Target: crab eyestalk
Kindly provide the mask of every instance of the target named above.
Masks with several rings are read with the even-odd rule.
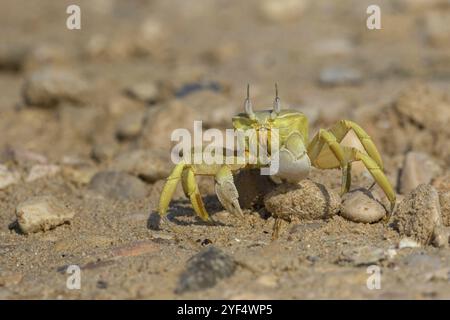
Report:
[[[247,84],[247,96],[244,103],[244,109],[246,114],[248,115],[250,119],[255,119],[255,114],[253,111],[252,104],[250,100],[249,88],[249,84]]]
[[[280,113],[281,109],[281,103],[280,99],[278,95],[278,87],[276,83],[275,84],[275,98],[273,103],[273,107],[272,118],[276,118],[276,116]]]

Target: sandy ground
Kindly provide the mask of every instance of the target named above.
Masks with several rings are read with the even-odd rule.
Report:
[[[304,112],[310,119],[311,135],[343,118],[361,123],[380,149],[388,176],[402,200],[401,184],[406,153],[413,151],[426,153],[436,171],[417,165],[419,181],[432,182],[449,174],[450,102],[445,95],[450,90],[450,5],[445,1],[376,1],[382,9],[382,30],[366,29],[366,7],[375,1],[281,1],[276,6],[274,1],[102,1],[18,1],[0,2],[0,164],[21,177],[0,190],[0,298],[5,299],[185,299],[316,299],[320,298],[381,299],[450,299],[449,275],[450,250],[429,245],[398,249],[402,236],[391,225],[380,222],[369,224],[349,221],[338,215],[322,219],[285,222],[279,240],[271,241],[273,219],[264,208],[247,211],[243,220],[226,213],[214,195],[213,178],[199,178],[200,190],[217,225],[209,225],[196,218],[189,202],[178,189],[168,216],[181,232],[177,237],[155,214],[161,188],[170,167],[168,157],[171,146],[170,135],[174,128],[192,128],[192,120],[203,120],[205,127],[230,128],[232,115],[242,110],[246,84],[250,83],[254,109],[270,108],[274,97],[273,83],[277,81],[283,105]],[[188,259],[211,245],[221,249],[238,265],[233,274],[209,289],[174,293]],[[16,222],[16,207],[28,198],[51,195],[76,214],[68,223],[44,232],[24,234]],[[340,170],[312,171],[311,179],[339,191]],[[75,2],[82,8],[82,30],[67,30],[65,7]],[[62,70],[67,73],[50,94],[38,86],[48,80],[38,72]],[[121,185],[101,180],[93,187],[92,175],[113,170],[128,173]],[[81,288],[77,291],[66,288],[69,264],[81,267]],[[368,290],[368,265],[380,266],[381,289]],[[371,183],[361,167],[355,166],[353,188],[368,188]],[[39,178],[29,178],[34,167],[44,172]],[[145,154],[134,161],[130,154],[138,149]],[[30,89],[30,83],[38,87],[37,94]]]

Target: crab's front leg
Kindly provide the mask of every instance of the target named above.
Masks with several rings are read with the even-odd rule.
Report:
[[[291,183],[295,183],[301,181],[309,175],[311,164],[310,160],[308,156],[302,135],[298,132],[292,132],[281,146],[279,152],[272,155],[272,161],[278,161],[278,172],[270,178],[276,182],[281,182],[280,179]]]
[[[159,214],[165,217],[171,199],[175,191],[177,185],[180,180],[182,184],[185,195],[189,198],[196,214],[204,221],[212,221],[206,210],[197,184],[195,179],[195,175],[204,175],[215,176],[216,186],[216,193],[222,205],[231,213],[239,216],[243,216],[238,200],[238,193],[234,183],[232,171],[238,170],[246,165],[238,165],[198,164],[198,165],[181,162],[175,166],[175,167],[170,175],[167,179],[162,191],[159,204]]]
[[[236,186],[235,186],[231,168],[224,164],[218,171],[215,176],[215,186],[216,194],[219,200],[226,210],[235,215],[240,217],[244,217],[238,201],[239,195]]]

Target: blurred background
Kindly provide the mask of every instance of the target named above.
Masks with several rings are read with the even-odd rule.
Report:
[[[221,1],[96,0],[86,1],[20,1],[1,1],[0,86],[1,93],[0,110],[0,147],[19,146],[43,152],[57,160],[66,154],[87,155],[97,146],[113,153],[113,149],[129,148],[131,143],[140,147],[169,147],[170,131],[180,127],[192,128],[192,118],[205,121],[205,125],[223,128],[229,127],[231,116],[241,110],[247,82],[251,84],[251,95],[256,109],[271,107],[274,95],[274,82],[278,82],[283,106],[301,110],[309,116],[312,125],[326,126],[341,118],[357,119],[372,111],[381,114],[381,107],[391,102],[399,92],[417,82],[448,91],[450,75],[450,3],[445,0],[411,0],[377,1],[381,11],[381,30],[370,30],[366,28],[367,8],[374,1],[313,1],[303,0]],[[75,3],[81,7],[81,30],[68,30],[66,7]],[[387,130],[382,126],[368,129],[373,134]]]
[[[172,166],[169,160],[170,136],[175,128],[192,129],[194,120],[202,120],[205,128],[231,128],[231,116],[243,110],[246,86],[250,82],[254,110],[271,108],[274,97],[274,82],[278,83],[282,107],[300,110],[308,116],[312,134],[342,119],[353,119],[372,136],[384,160],[387,175],[399,194],[407,194],[420,183],[428,183],[450,171],[450,0],[245,0],[38,0],[0,0],[0,266],[12,274],[0,274],[0,297],[58,297],[65,275],[55,276],[55,270],[70,262],[85,263],[94,275],[85,284],[92,290],[80,291],[78,297],[172,297],[180,259],[187,259],[192,252],[180,250],[166,234],[153,243],[139,243],[138,254],[152,252],[156,243],[172,254],[161,255],[155,260],[136,259],[131,262],[113,262],[111,268],[97,270],[93,256],[133,256],[133,243],[156,237],[149,227],[149,212],[155,209],[164,180]],[[71,225],[24,237],[14,225],[16,205],[31,197],[50,194],[69,204],[77,213]],[[297,297],[352,296],[361,286],[350,271],[344,280],[340,270],[324,279],[321,271],[311,275],[317,282],[304,283],[290,293],[284,290],[304,278],[288,279],[274,297]],[[319,237],[347,232],[354,239],[353,229],[358,228],[360,237],[381,241],[388,232],[379,224],[342,227],[342,220],[335,220],[328,233],[322,233],[316,238],[321,254],[303,246],[297,256],[304,254],[302,277],[307,271],[309,257],[323,256],[325,261],[334,261],[336,238],[323,241]],[[81,30],[68,30],[66,7],[74,4],[81,8]],[[381,8],[381,30],[369,30],[366,25],[368,6],[374,4]],[[339,189],[340,171],[313,172],[313,179]],[[266,241],[268,231],[254,232],[243,227],[238,231],[256,241]],[[202,195],[214,195],[212,179],[199,179]],[[202,237],[212,230],[200,225],[185,225]],[[252,249],[244,243],[232,242],[245,258]],[[236,287],[254,285],[245,274],[235,282]],[[222,210],[214,196],[207,204],[216,211]],[[259,216],[252,222],[261,228],[270,229]],[[355,286],[347,292],[341,290],[341,280]],[[370,179],[362,167],[355,166],[355,180],[360,172]],[[307,291],[308,284],[331,291]],[[91,191],[103,194],[107,200],[91,197]],[[214,297],[234,296],[218,289]],[[345,143],[357,145],[356,139],[351,136]],[[131,243],[127,250],[114,246]],[[192,209],[181,211],[192,218]],[[401,294],[408,294],[410,286],[402,280],[407,289]],[[105,281],[113,288],[105,292]],[[330,280],[322,286],[314,284]]]

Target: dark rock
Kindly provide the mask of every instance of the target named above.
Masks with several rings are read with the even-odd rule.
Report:
[[[90,189],[106,197],[118,199],[140,199],[147,196],[147,192],[145,184],[139,179],[131,175],[125,173],[113,171],[104,171],[96,174],[89,183],[89,189]]]
[[[210,246],[194,256],[188,261],[186,269],[181,275],[175,292],[179,294],[190,291],[196,291],[212,287],[220,280],[231,276],[235,272],[236,264],[232,258],[214,246]]]

